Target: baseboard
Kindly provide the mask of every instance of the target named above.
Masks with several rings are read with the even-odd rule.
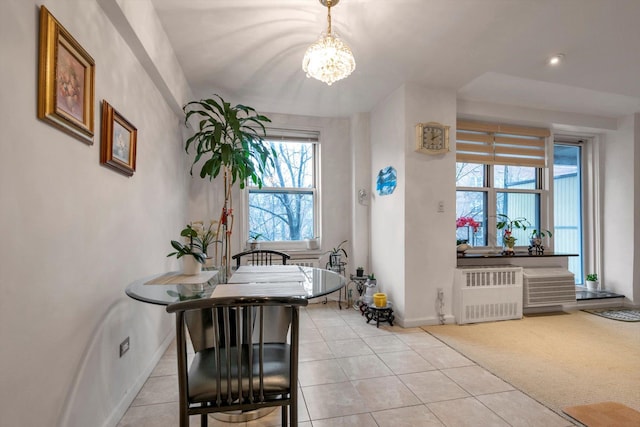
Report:
[[[162,357],[175,338],[175,329],[172,329],[172,331],[165,339],[158,348],[141,374],[136,379],[136,380],[131,387],[114,408],[104,423],[102,427],[116,427],[119,422],[129,408],[131,404],[140,391]]]
[[[429,326],[442,324],[439,318],[434,316],[426,317],[418,319],[404,319],[396,315],[394,323],[404,328],[410,328],[424,326]],[[455,324],[455,317],[450,314],[444,316],[444,324]]]
[[[624,298],[609,298],[603,299],[587,300],[577,301],[576,303],[564,304],[562,309],[569,310],[577,310],[599,308],[619,308],[624,306]]]

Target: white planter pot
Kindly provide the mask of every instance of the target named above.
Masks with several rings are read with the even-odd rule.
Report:
[[[586,281],[587,289],[591,291],[596,291],[598,290],[599,282],[600,281]]]
[[[317,239],[307,239],[306,241],[306,245],[307,249],[312,250],[320,249],[319,248],[319,240]]]
[[[186,255],[182,257],[183,261],[183,273],[186,275],[196,275],[200,274],[202,268],[202,264],[197,261],[192,255]]]

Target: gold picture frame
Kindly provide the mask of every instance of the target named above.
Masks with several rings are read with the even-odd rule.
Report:
[[[426,123],[418,123],[416,126],[416,151],[426,154],[434,155],[449,152],[449,131],[450,127],[437,122],[430,122]]]
[[[54,17],[45,6],[41,6],[40,11],[39,65],[38,86],[38,118],[64,131],[90,145],[93,144],[94,128],[94,93],[95,63],[92,58],[61,24]]]
[[[102,114],[101,137],[100,163],[113,169],[127,176],[132,176],[136,169],[137,129],[119,113],[104,99],[102,102]]]

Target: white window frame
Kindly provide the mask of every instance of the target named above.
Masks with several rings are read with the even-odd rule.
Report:
[[[587,135],[582,133],[566,132],[559,132],[552,135],[552,150],[555,143],[580,145],[582,149],[582,168],[583,204],[582,209],[583,233],[583,276],[590,272],[602,272],[602,250],[601,231],[602,199],[600,181],[600,141],[598,135]],[[553,198],[550,197],[550,209],[553,213]],[[551,170],[551,177],[554,175]],[[604,280],[601,275],[600,280]],[[553,159],[553,150],[551,156]]]
[[[544,178],[544,168],[537,168],[537,180],[541,188],[531,189],[518,189],[498,188],[494,186],[494,167],[497,165],[487,164],[482,164],[485,170],[485,182],[483,187],[460,187],[456,186],[456,191],[479,192],[484,192],[487,196],[487,242],[487,246],[478,247],[471,250],[471,252],[480,252],[495,251],[503,247],[498,241],[496,229],[497,201],[497,193],[539,194],[540,212],[540,229],[551,229],[552,225],[549,220],[549,197],[550,193],[547,187],[547,179]],[[526,241],[524,245],[519,245],[515,247],[521,249],[528,247],[528,243]],[[547,248],[552,251],[554,247],[551,246]]]
[[[289,142],[313,143],[313,186],[311,190],[313,196],[314,236],[321,236],[321,182],[320,171],[321,162],[320,149],[321,145],[319,132],[315,131],[295,130],[268,129],[264,141],[281,141],[286,140],[281,137],[270,137],[270,135],[294,135],[299,134],[296,136],[290,136],[285,139]],[[258,190],[258,188],[248,184],[242,192],[242,214],[241,247],[248,248],[247,242],[249,238],[249,190]],[[298,241],[260,241],[260,248],[267,249],[297,251],[303,251],[307,250],[307,244],[305,239]],[[297,192],[297,188],[275,187],[272,190]],[[315,140],[308,140],[303,136],[312,132],[315,136]],[[305,189],[300,192],[309,192],[309,189]],[[262,188],[266,192],[271,189]]]

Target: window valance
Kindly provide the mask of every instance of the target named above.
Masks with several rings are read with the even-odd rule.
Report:
[[[550,135],[550,130],[542,128],[533,128],[510,125],[458,120],[456,135],[456,158],[458,162],[541,167],[546,167],[546,140]]]

